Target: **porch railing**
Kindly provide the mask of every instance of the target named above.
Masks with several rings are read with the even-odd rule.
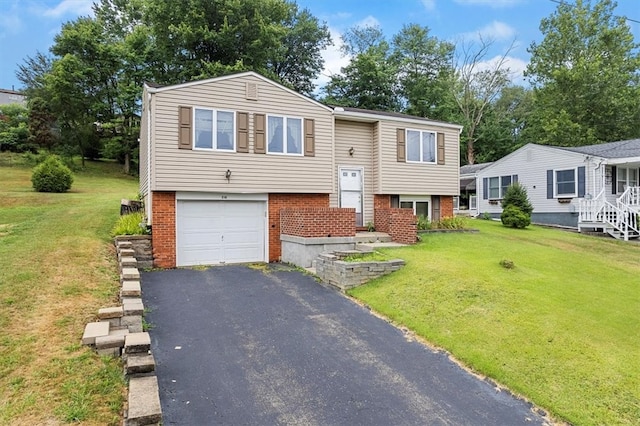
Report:
[[[618,203],[620,203],[630,207],[633,209],[638,210],[640,207],[640,187],[635,186],[633,187],[628,187],[624,192],[618,199]]]
[[[638,222],[638,216],[637,207],[640,206],[640,192],[637,187],[629,187],[621,197],[617,199],[615,205],[605,200],[604,190],[599,193],[594,199],[581,199],[579,203],[579,222],[584,223],[602,223],[608,225],[617,231],[617,235],[608,231],[609,233],[617,238],[621,238],[626,241],[632,236],[637,237],[640,233]]]

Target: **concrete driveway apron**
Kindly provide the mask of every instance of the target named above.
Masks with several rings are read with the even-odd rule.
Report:
[[[545,420],[527,403],[466,372],[440,352],[436,352],[406,337],[402,332],[332,289],[322,286],[310,276],[279,266],[271,266],[265,271],[244,266],[225,266],[201,270],[173,270],[142,273],[143,302],[150,311],[145,318],[153,327],[150,331],[165,425],[487,425],[526,425],[545,424]]]

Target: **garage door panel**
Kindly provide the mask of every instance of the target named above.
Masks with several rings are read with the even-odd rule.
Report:
[[[265,260],[265,203],[257,201],[206,201],[182,200],[178,202],[177,223],[177,260],[178,266],[206,264],[252,262]]]

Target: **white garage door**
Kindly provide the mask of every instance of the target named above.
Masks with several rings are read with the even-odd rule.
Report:
[[[186,200],[177,202],[177,266],[204,265],[223,263],[237,263],[259,261],[265,261],[265,203],[258,201],[203,201]]]

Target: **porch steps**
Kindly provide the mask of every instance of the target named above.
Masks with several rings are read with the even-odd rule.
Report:
[[[379,232],[357,232],[354,240],[357,244],[368,243],[387,243],[392,242],[392,238],[387,233]]]

